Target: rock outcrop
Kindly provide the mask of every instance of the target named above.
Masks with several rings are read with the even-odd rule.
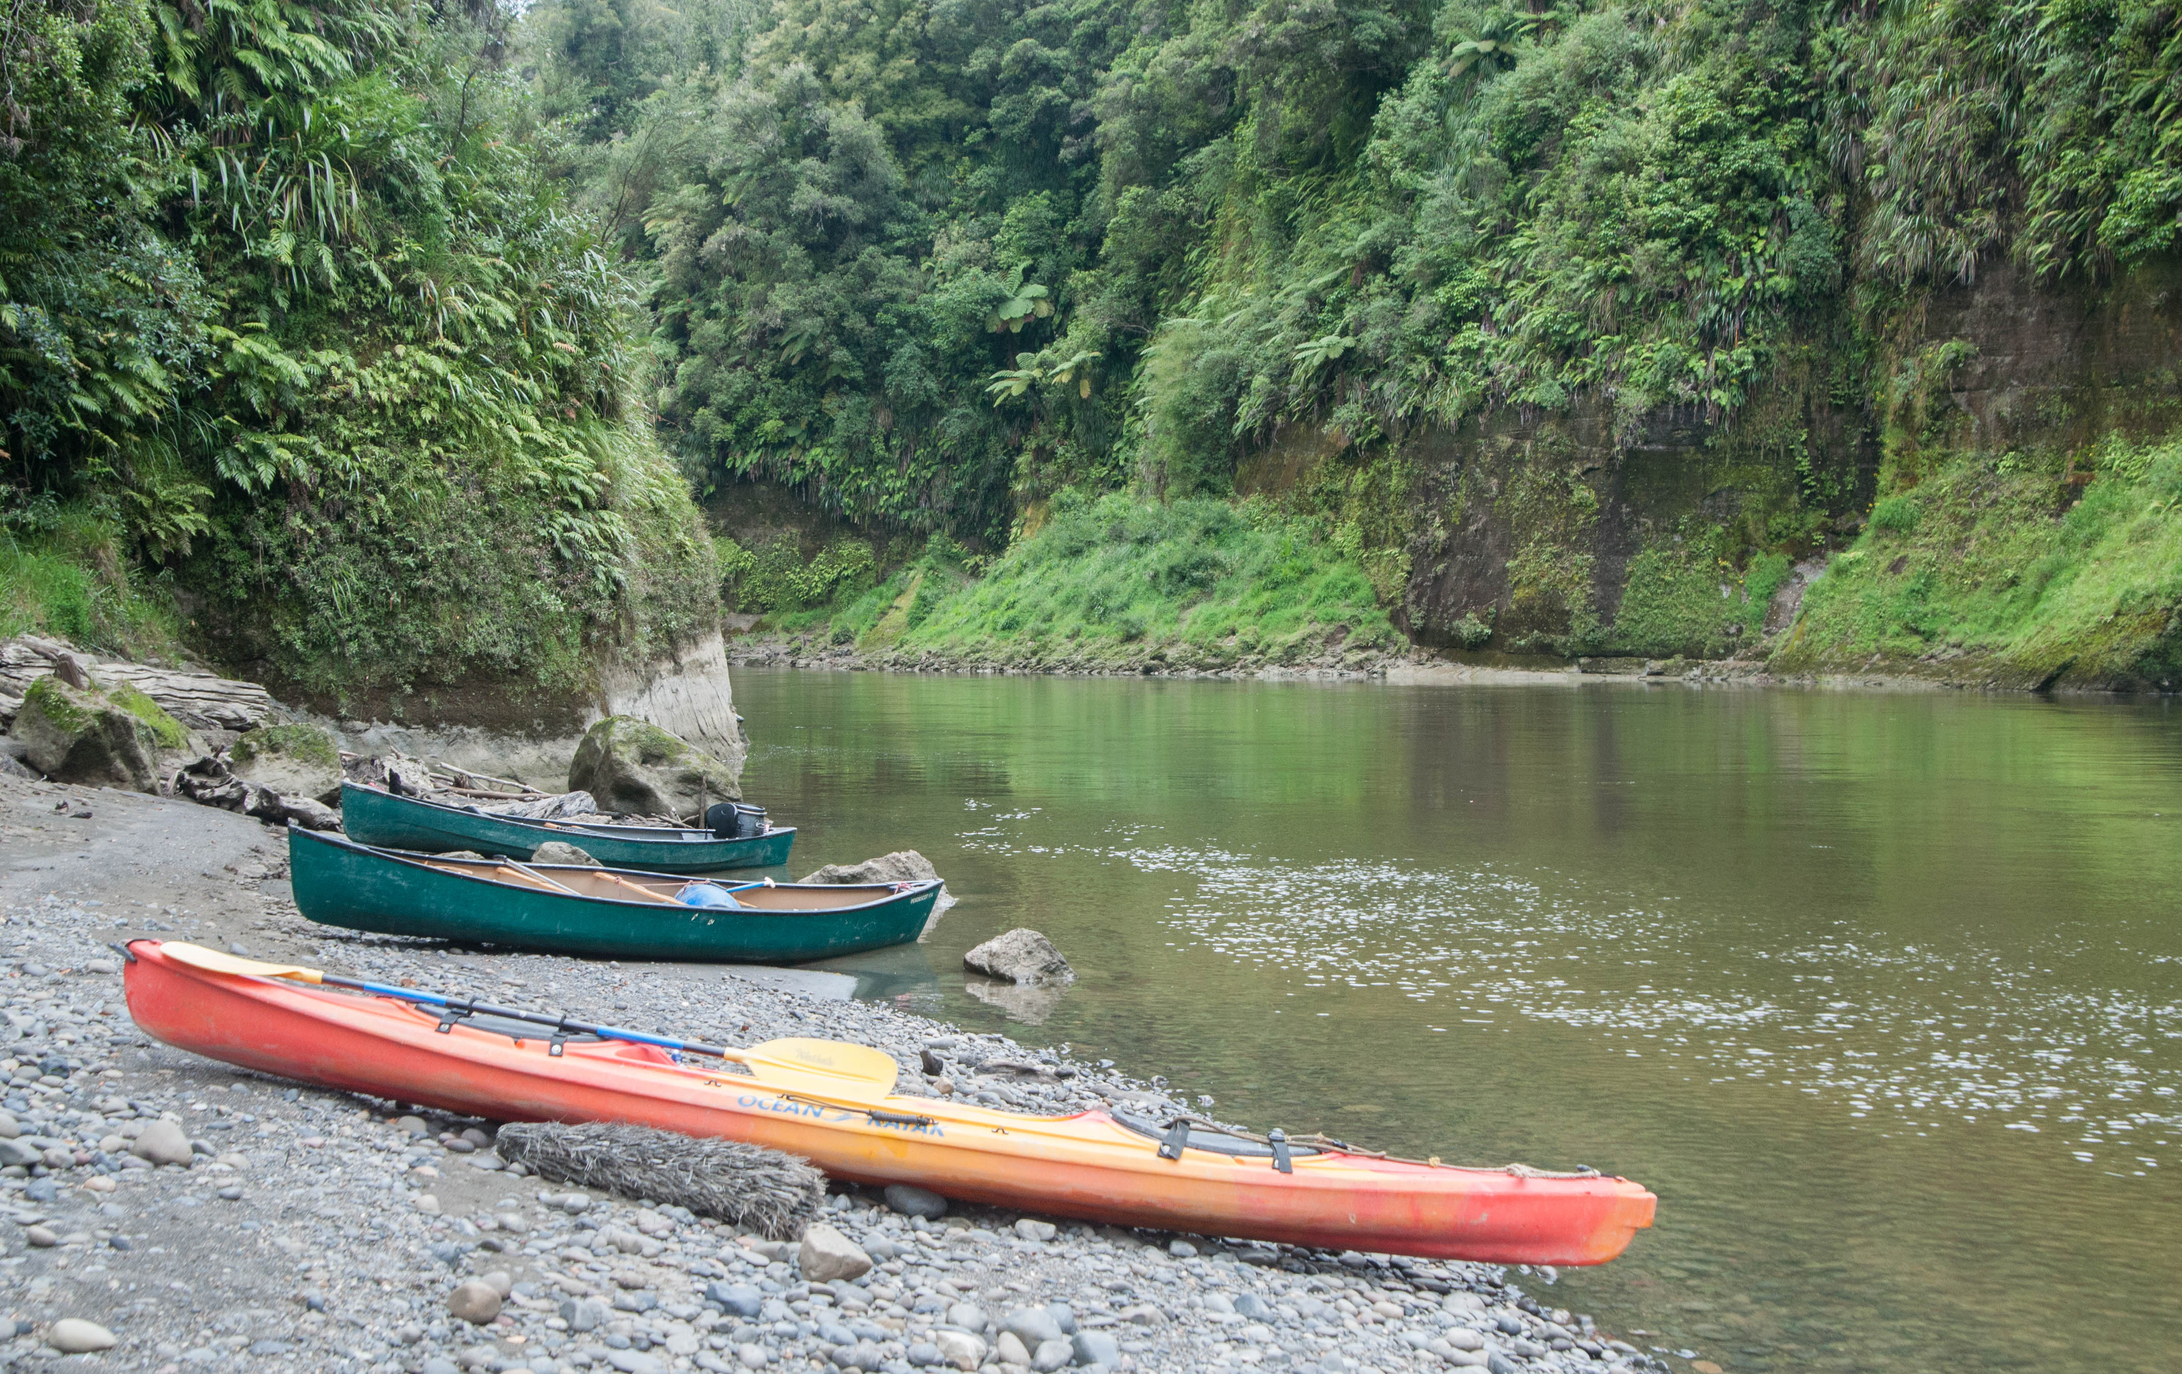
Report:
[[[1072,967],[1047,937],[1034,930],[1019,927],[976,946],[964,955],[964,966],[972,971],[1017,984],[1050,984],[1072,982],[1075,976]]]
[[[739,780],[734,768],[658,726],[627,716],[610,716],[591,727],[576,751],[569,770],[568,788],[587,791],[608,811],[642,815],[695,816],[710,802],[740,799]]]
[[[158,793],[158,759],[160,751],[188,748],[188,733],[145,695],[123,684],[108,692],[96,686],[71,686],[57,671],[31,682],[10,730],[29,766],[58,781]]]
[[[342,770],[337,743],[326,730],[307,724],[263,726],[244,734],[230,749],[229,768],[235,776],[289,797],[306,797],[326,805],[338,805]]]
[[[268,719],[274,707],[269,694],[258,684],[217,677],[211,674],[96,658],[59,641],[24,635],[0,644],[0,725],[12,719],[31,683],[59,670],[69,682],[77,672],[91,680],[112,685],[124,684],[143,693],[182,725],[190,729],[212,731],[242,731],[256,728]]]
[[[799,882],[806,884],[862,885],[940,879],[934,865],[916,850],[897,851],[852,865],[829,864],[801,878]]]
[[[726,766],[731,775],[739,780],[748,750],[748,739],[735,708],[723,638],[717,634],[677,647],[669,658],[641,666],[626,665],[606,671],[601,682],[605,713],[648,721],[699,747]]]

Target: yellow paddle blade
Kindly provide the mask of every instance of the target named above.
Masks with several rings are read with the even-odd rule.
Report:
[[[279,965],[235,956],[185,942],[161,942],[161,953],[179,963],[209,971],[247,976],[280,977],[316,984],[322,982],[323,974],[319,970],[293,965]]]
[[[787,1038],[768,1041],[741,1052],[764,1081],[802,1092],[857,1101],[878,1101],[892,1092],[900,1068],[890,1055],[869,1047],[842,1042],[807,1038]]]

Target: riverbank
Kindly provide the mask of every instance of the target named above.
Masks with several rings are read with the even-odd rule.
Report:
[[[1323,655],[1292,663],[1246,662],[1208,666],[1151,647],[1119,660],[1066,655],[1047,657],[1027,648],[1019,654],[964,656],[933,649],[864,651],[851,644],[833,643],[827,635],[748,634],[727,640],[725,650],[730,666],[832,670],[1004,675],[1108,677],[1156,676],[1208,680],[1304,680],[1355,681],[1381,678],[1410,660],[1387,654],[1373,654],[1345,662],[1340,655]]]
[[[573,1213],[565,1189],[515,1177],[458,1133],[493,1125],[426,1112],[421,1135],[402,1123],[400,1105],[288,1084],[152,1044],[127,1021],[113,945],[140,937],[181,939],[428,987],[473,987],[607,1021],[755,1040],[814,1032],[884,1046],[916,1082],[919,1050],[952,1036],[951,1052],[1021,1055],[1027,1048],[879,1005],[828,999],[768,970],[598,964],[543,956],[493,955],[312,927],[287,900],[280,834],[247,818],[170,799],[0,778],[0,838],[6,839],[0,1049],[15,1062],[5,1105],[23,1140],[46,1150],[33,1178],[0,1177],[0,1314],[15,1320],[7,1358],[34,1357],[66,1317],[97,1323],[118,1340],[97,1367],[130,1370],[491,1371],[813,1369],[839,1362],[899,1372],[929,1358],[942,1328],[979,1335],[984,1367],[1001,1369],[999,1328],[1016,1309],[1056,1304],[1114,1369],[1190,1371],[1250,1367],[1359,1371],[1481,1366],[1500,1371],[1662,1367],[1580,1316],[1529,1301],[1519,1276],[1493,1267],[1229,1243],[957,1208],[941,1228],[914,1228],[858,1188],[838,1193],[836,1222],[886,1261],[862,1281],[825,1289],[705,1221],[599,1195]],[[1076,1075],[1042,1087],[983,1077],[965,1086],[1025,1111],[1164,1100],[1158,1085],[1075,1064]],[[160,1116],[179,1121],[199,1143],[191,1167],[125,1167],[123,1137]],[[483,1328],[450,1318],[446,1299],[464,1277],[500,1274],[510,1287],[506,1309]],[[566,1329],[575,1302],[613,1303],[612,1320],[581,1333]],[[760,1289],[764,1306],[751,1317],[718,1300],[720,1284]]]
[[[820,552],[771,544],[772,574],[748,573],[727,588],[739,662],[788,666],[1229,678],[1373,678],[1456,663],[1469,681],[1536,672],[1829,686],[2111,693],[2168,692],[2182,684],[2182,528],[2172,517],[2182,490],[2182,447],[2110,441],[2076,453],[1959,455],[1823,541],[1744,547],[1723,527],[1649,551],[1534,550],[1512,560],[1489,530],[1437,563],[1407,545],[1367,548],[1322,519],[1295,515],[1265,497],[1160,503],[1070,493],[1025,516],[1019,536],[998,557],[969,558],[941,539],[873,584],[836,588],[807,603],[787,594],[797,560],[878,569],[879,548],[842,535]],[[1468,587],[1459,618],[1434,601],[1446,584]],[[1559,588],[1549,597],[1511,581],[1519,567]]]
[[[1782,673],[1772,671],[1764,661],[1618,658],[1526,662],[1513,655],[1445,656],[1423,648],[1374,656],[1351,666],[1330,658],[1304,662],[1207,668],[1151,655],[1121,664],[1088,663],[1064,658],[958,658],[933,651],[865,653],[822,636],[745,633],[726,640],[725,657],[733,667],[1004,676],[1149,677],[1200,680],[1371,682],[1394,686],[1672,685],[1894,692],[1949,692],[2121,697],[2137,694],[2127,689],[2063,683],[2043,685],[1979,676],[1966,677],[1887,670]]]

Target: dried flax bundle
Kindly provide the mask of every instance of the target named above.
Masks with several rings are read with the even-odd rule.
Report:
[[[825,1175],[802,1158],[743,1142],[692,1137],[632,1124],[511,1123],[499,1128],[496,1149],[504,1159],[519,1161],[544,1178],[680,1206],[770,1238],[785,1239],[799,1235],[824,1200]]]

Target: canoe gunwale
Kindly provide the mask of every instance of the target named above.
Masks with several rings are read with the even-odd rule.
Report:
[[[503,858],[449,859],[446,855],[364,844],[341,835],[306,830],[289,822],[291,844],[296,837],[319,842],[363,856],[388,860],[443,875],[481,883],[497,889],[559,897],[646,912],[657,911],[664,903],[575,893],[557,894],[479,874],[455,871],[441,865],[490,865],[517,862]],[[831,888],[848,891],[884,886],[889,890],[864,902],[831,907],[774,909],[753,905],[741,905],[739,913],[779,917],[840,915],[863,911],[943,886],[944,880],[920,879],[894,884],[814,884],[778,883],[770,887],[809,891]],[[523,860],[523,866],[539,873],[610,874],[618,877],[684,884],[711,880],[700,876],[591,865],[534,864]]]
[[[721,837],[703,829],[617,826],[507,816],[343,781],[342,814],[351,839],[414,852],[502,847],[528,855],[547,842],[571,843],[600,855],[600,865],[700,873],[765,867],[785,863],[797,832],[794,827],[772,826],[752,837]]]
[[[449,861],[290,827],[290,888],[301,915],[318,925],[390,935],[491,945],[584,957],[707,963],[799,964],[912,943],[927,929],[944,885],[935,879],[883,885],[786,885],[791,899],[819,905],[709,907],[623,896],[588,880],[576,892],[464,870],[497,867],[496,861]],[[602,866],[518,866],[541,875],[557,873],[570,879],[621,872],[671,889],[693,881],[686,875],[617,870]]]

